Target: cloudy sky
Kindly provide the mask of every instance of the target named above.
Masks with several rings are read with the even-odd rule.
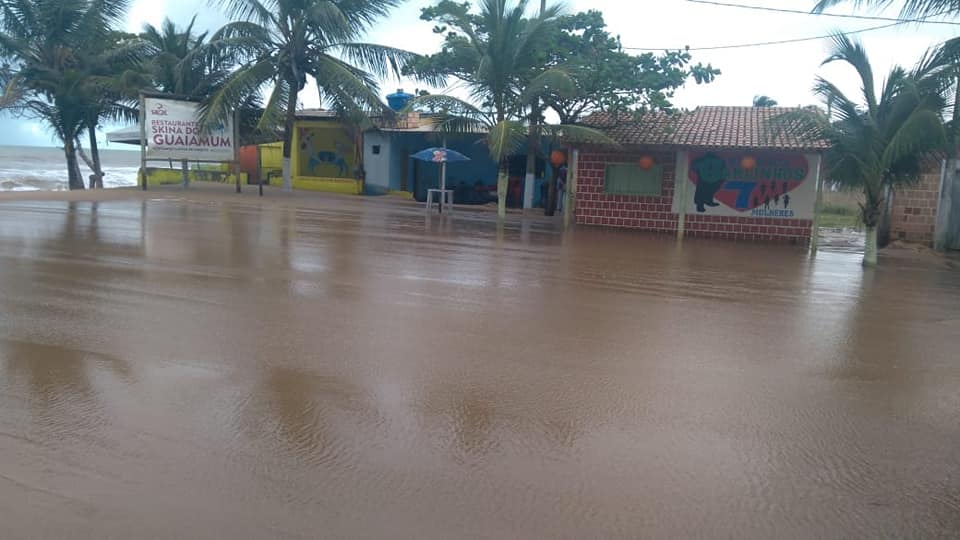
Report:
[[[612,32],[620,35],[626,47],[664,49],[712,47],[794,39],[827,34],[835,30],[853,31],[883,25],[882,21],[843,19],[740,9],[690,2],[686,0],[568,0],[565,5],[568,12],[590,9],[601,9]],[[826,40],[816,40],[799,43],[720,50],[693,50],[694,62],[711,63],[723,71],[723,75],[710,85],[698,86],[693,83],[678,91],[675,102],[678,106],[692,108],[698,105],[749,105],[755,94],[769,95],[784,105],[804,105],[816,102],[810,91],[814,77],[820,75],[838,83],[848,92],[857,92],[856,78],[840,64],[819,66],[826,54]],[[960,25],[912,24],[863,33],[857,37],[865,42],[879,80],[892,64],[911,66],[928,47],[960,33]],[[370,33],[367,40],[424,53],[435,52],[441,40],[432,33],[432,25],[419,19],[420,9],[436,0],[409,0],[401,9]],[[128,30],[137,31],[146,23],[159,24],[166,16],[182,24],[197,14],[199,26],[213,29],[227,20],[217,9],[208,7],[204,0],[134,0],[128,19]],[[51,136],[37,122],[0,118],[0,144],[51,145]],[[806,11],[813,5],[814,0],[726,0],[726,2]],[[383,85],[386,94],[400,86],[412,91],[414,84],[386,80]],[[833,13],[855,13],[880,16],[896,16],[895,10],[878,13],[837,9]],[[316,106],[315,91],[302,94],[303,106]]]

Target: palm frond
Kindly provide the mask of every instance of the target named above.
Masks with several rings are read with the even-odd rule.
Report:
[[[219,90],[201,104],[201,125],[207,127],[230,118],[248,96],[258,93],[263,87],[273,80],[275,73],[275,66],[267,59],[239,68]]]
[[[511,156],[521,153],[526,146],[527,136],[527,131],[525,127],[521,122],[507,120],[499,122],[491,127],[487,136],[487,140],[491,158],[498,163]]]
[[[568,96],[576,92],[576,83],[567,71],[557,68],[546,70],[539,74],[527,83],[520,96],[521,102],[527,104],[540,97],[550,95]]]
[[[864,99],[871,114],[876,114],[877,98],[875,90],[875,85],[872,67],[865,49],[861,42],[850,39],[845,33],[835,33],[831,39],[832,44],[830,56],[821,64],[823,65],[837,61],[844,61],[854,68],[859,75]]]
[[[225,10],[226,14],[236,20],[251,20],[265,26],[275,26],[277,21],[276,15],[280,10],[279,0],[220,0],[210,2],[219,5]]]
[[[916,157],[945,149],[947,136],[942,119],[935,111],[927,109],[920,109],[914,111],[899,127],[893,134],[885,146],[882,157],[883,163],[893,165],[911,156]]]

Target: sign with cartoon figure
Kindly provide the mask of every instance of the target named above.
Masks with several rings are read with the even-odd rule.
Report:
[[[331,126],[299,128],[299,145],[300,175],[312,177],[337,178],[353,178],[355,156],[354,143],[349,133],[336,124]]]
[[[813,219],[815,208],[817,173],[820,156],[797,153],[739,152],[707,152],[690,152],[687,163],[687,201],[680,201],[683,190],[675,189],[674,212],[679,212],[681,204],[686,204],[687,213],[726,216],[742,216],[760,218]]]

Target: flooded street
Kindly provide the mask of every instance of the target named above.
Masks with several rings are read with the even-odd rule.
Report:
[[[488,214],[460,211],[452,221],[425,217],[421,208],[360,199],[333,198],[312,207],[157,198],[98,202],[0,201],[0,538],[13,539],[198,538],[584,539],[597,538],[944,538],[960,536],[960,271],[944,264],[882,259],[880,269],[864,272],[856,252],[822,250],[814,260],[799,248],[701,241],[677,245],[671,237],[583,228],[564,235],[544,220],[516,221],[499,230]]]

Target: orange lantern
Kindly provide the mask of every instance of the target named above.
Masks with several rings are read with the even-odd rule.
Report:
[[[745,170],[751,170],[755,168],[757,164],[756,159],[751,156],[747,156],[742,159],[740,163],[741,167]]]
[[[644,170],[648,170],[654,166],[655,162],[652,156],[642,156],[638,162],[640,169]]]
[[[550,162],[554,167],[558,167],[562,165],[566,162],[566,156],[564,152],[560,150],[556,150],[550,153]]]

